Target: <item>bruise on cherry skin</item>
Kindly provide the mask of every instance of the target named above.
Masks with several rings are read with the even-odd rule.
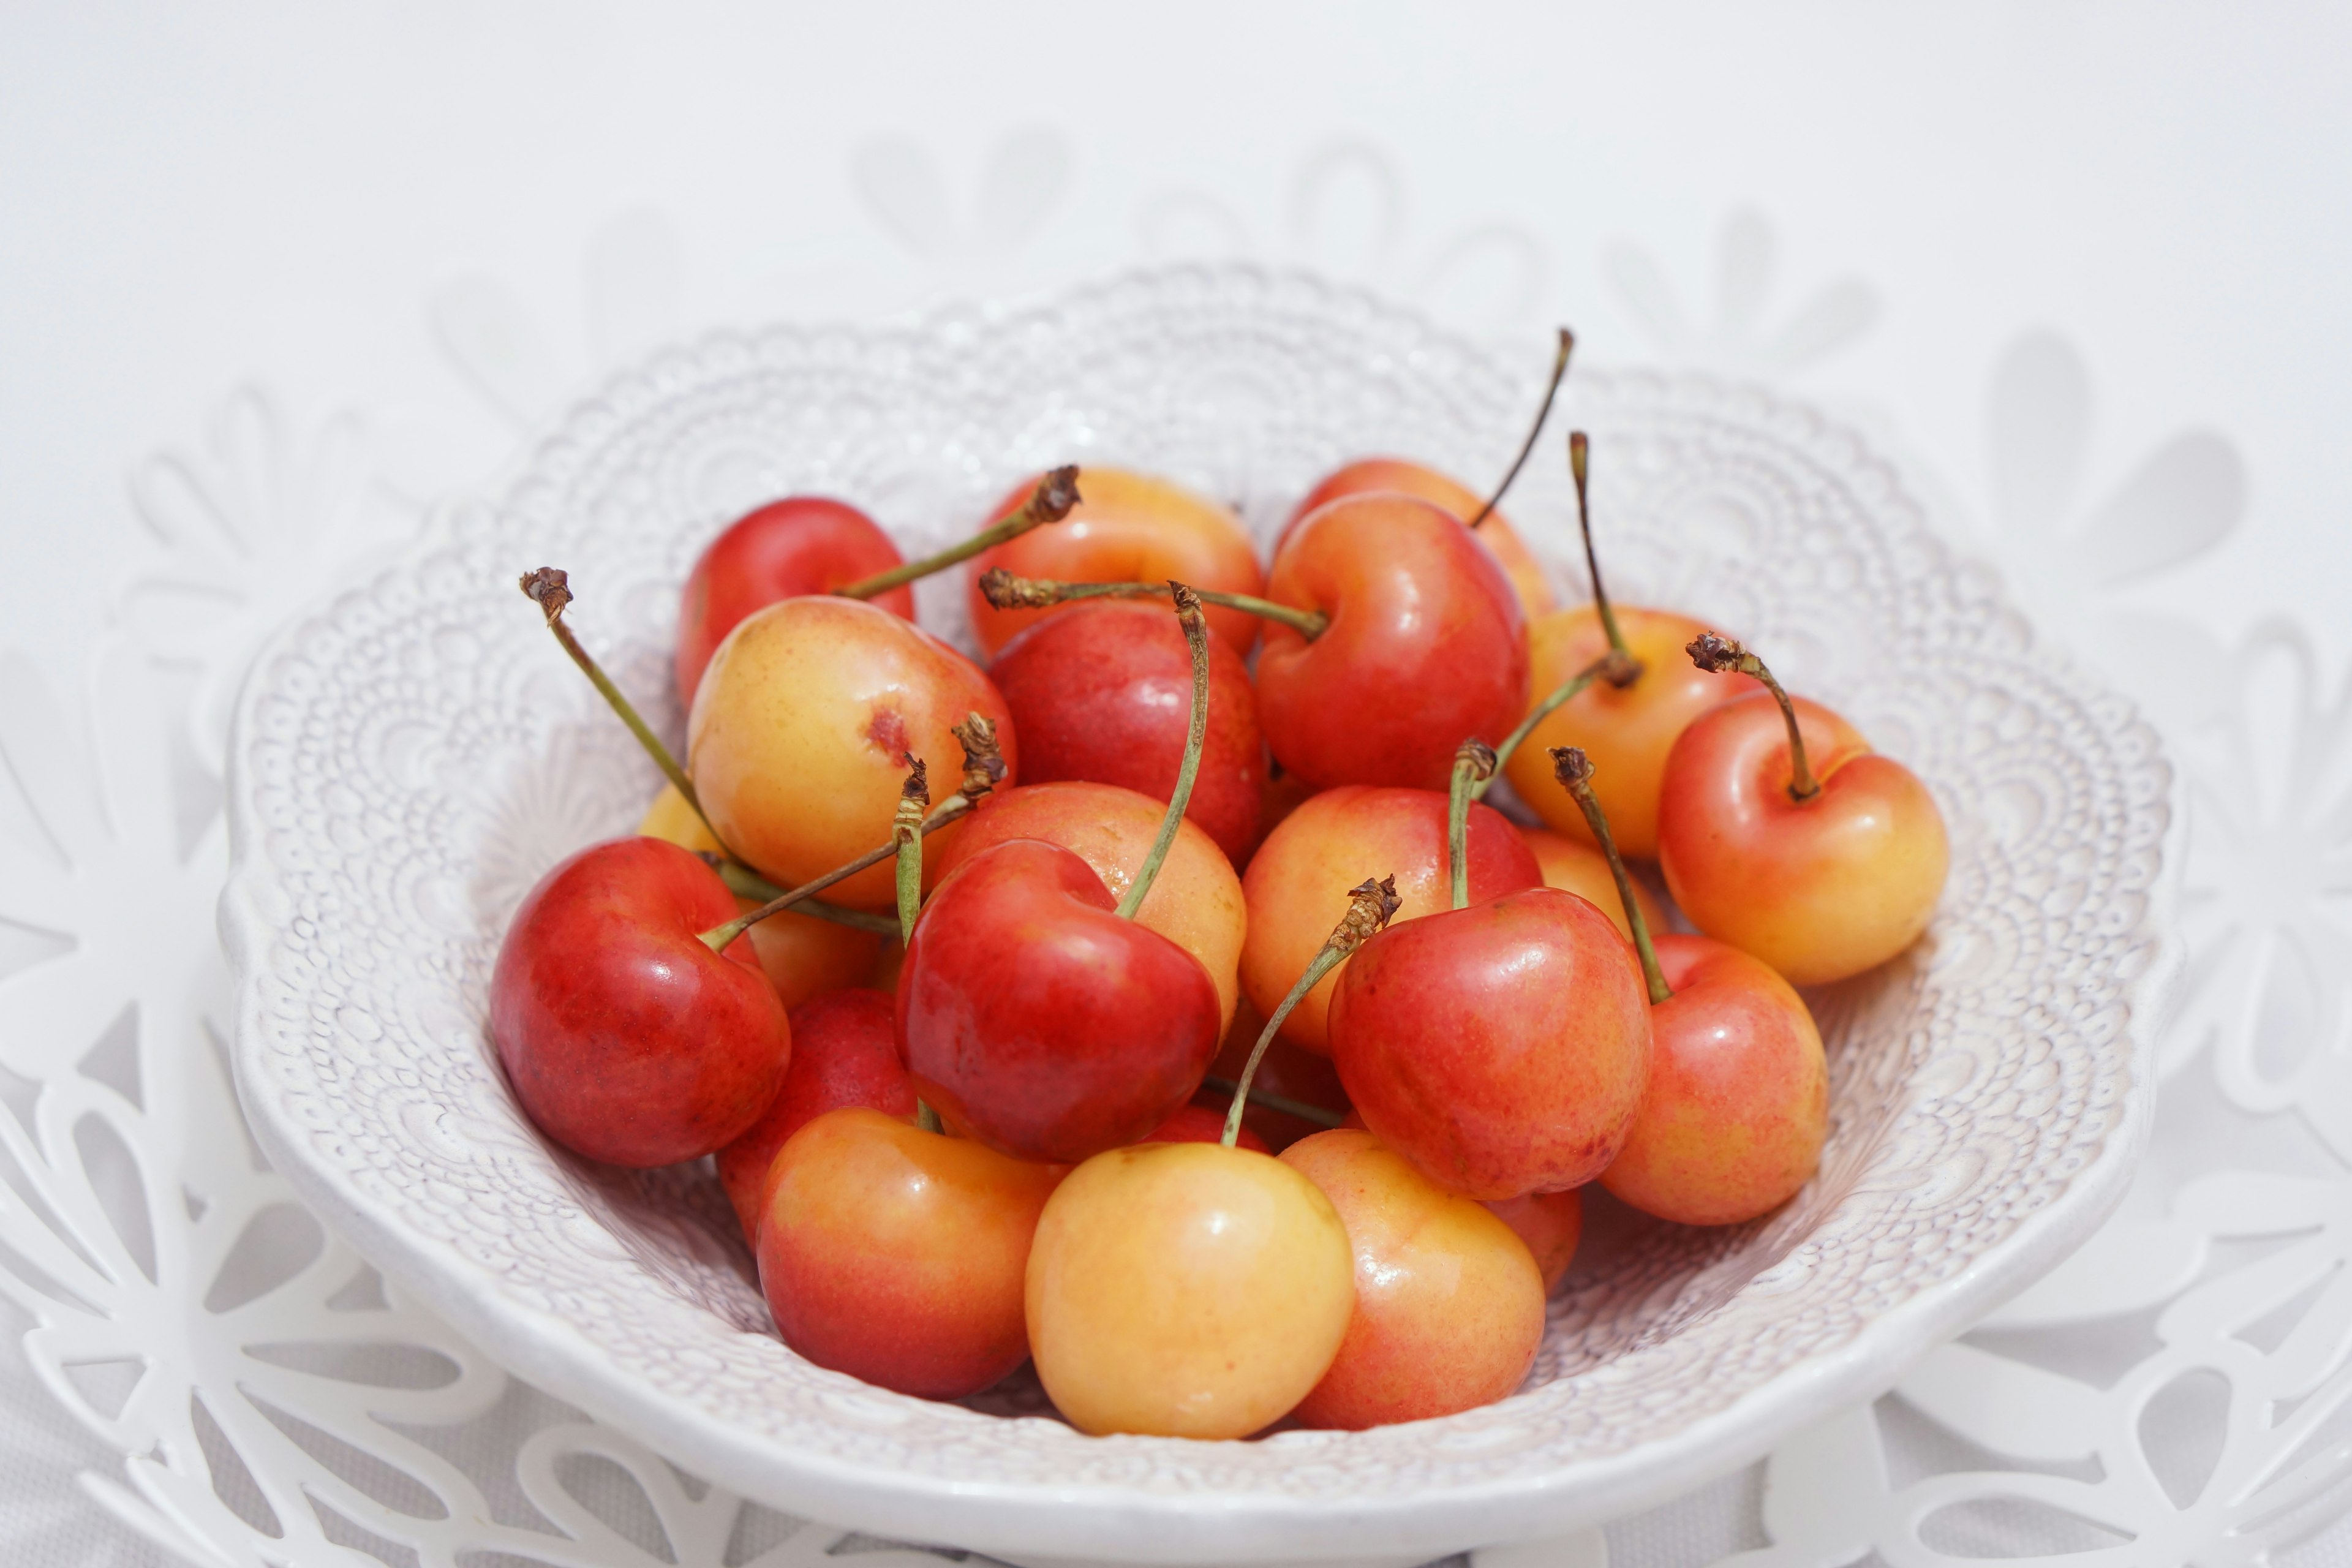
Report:
[[[908,754],[908,732],[904,720],[896,708],[886,706],[877,706],[865,731],[868,742],[894,762]]]

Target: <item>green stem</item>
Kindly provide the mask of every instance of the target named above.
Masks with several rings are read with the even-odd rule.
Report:
[[[1578,429],[1570,435],[1570,459],[1577,499],[1580,524],[1597,613],[1612,652],[1622,663],[1633,660],[1601,581],[1590,519],[1588,489],[1590,440],[1586,433]],[[1612,678],[1612,684],[1628,687],[1640,672],[1636,665],[1630,675],[1622,680]]]
[[[751,927],[772,915],[796,905],[825,889],[892,858],[899,850],[895,829],[891,839],[837,868],[795,888],[785,890],[764,904],[700,935],[700,940],[715,951],[722,952]],[[962,794],[951,795],[922,821],[921,831],[926,836],[968,814],[974,804]]]
[[[1458,749],[1452,773],[1448,806],[1448,854],[1451,886],[1451,908],[1459,910],[1469,903],[1466,837],[1468,811],[1473,796],[1474,787],[1495,776],[1497,752],[1474,737]]]
[[[911,770],[904,784],[893,827],[896,843],[896,889],[901,944],[910,944],[921,902],[922,875],[923,817],[929,800],[925,763],[910,756]]]
[[[1580,694],[1608,669],[1615,657],[1612,653],[1595,660],[1538,702],[1495,749],[1496,774],[1537,726],[1558,709]],[[1481,798],[1490,786],[1494,773],[1475,784],[1472,798]]]
[[[1041,526],[1061,521],[1082,500],[1076,488],[1077,468],[1066,466],[1051,470],[1041,478],[1028,500],[1013,513],[961,542],[912,563],[906,563],[833,591],[837,595],[865,600],[900,585],[937,573]]]
[[[1206,625],[1199,595],[1186,585],[1171,581],[1169,585],[1189,647],[1192,675],[1192,694],[1187,739],[1176,782],[1156,838],[1116,911],[1121,919],[1133,919],[1154,882],[1181,824],[1193,790],[1205,742],[1209,706],[1210,658]]]
[[[1590,783],[1593,766],[1580,747],[1552,748],[1556,776],[1577,802],[1611,868],[1641,963],[1651,1003],[1654,1005],[1667,1001],[1673,994],[1664,979],[1643,911],[1622,858],[1615,846],[1605,814]]]
[[[937,1110],[926,1101],[919,1098],[917,1104],[917,1124],[921,1131],[937,1134],[944,1131],[943,1125]]]
[[[1342,1113],[1267,1090],[1252,1088],[1245,1096],[1248,1102],[1330,1129],[1340,1126],[1345,1119]],[[1202,1089],[1216,1093],[1234,1094],[1241,1087],[1236,1080],[1208,1074],[1202,1081]]]
[[[1392,875],[1377,880],[1369,879],[1351,889],[1349,910],[1265,1024],[1237,1081],[1221,1139],[1223,1147],[1236,1146],[1243,1115],[1251,1094],[1250,1084],[1274,1037],[1302,998],[1334,968],[1366,940],[1385,927],[1400,904]]]
[[[899,921],[893,916],[849,909],[808,897],[793,905],[795,912],[856,929],[895,937],[900,931]],[[739,897],[764,903],[785,890],[740,862],[718,858],[715,868],[730,889]]]
[[[1466,522],[1469,529],[1475,530],[1492,514],[1528,459],[1551,409],[1565,375],[1575,342],[1572,332],[1565,327],[1559,329],[1556,355],[1548,386],[1534,421],[1515,460],[1479,511]]]
[[[1822,787],[1811,769],[1798,718],[1787,692],[1760,659],[1737,642],[1708,631],[1693,639],[1685,650],[1698,668],[1715,673],[1731,672],[1748,675],[1760,681],[1771,692],[1782,714],[1790,752],[1791,775],[1787,793],[1799,804],[1818,795]]]
[[[984,597],[997,609],[1043,608],[1067,602],[1096,597],[1138,598],[1164,595],[1170,591],[1166,585],[1138,582],[1083,583],[1019,577],[1003,567],[983,574],[980,584]],[[1328,616],[1252,595],[1203,589],[1192,590],[1203,604],[1236,610],[1291,627],[1310,642],[1329,627]]]

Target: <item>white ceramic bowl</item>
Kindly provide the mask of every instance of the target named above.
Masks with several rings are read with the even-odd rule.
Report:
[[[1833,1066],[1832,1128],[1820,1178],[1769,1221],[1715,1232],[1636,1226],[1592,1248],[1559,1297],[1526,1392],[1460,1416],[1353,1435],[1289,1432],[1248,1444],[1079,1436],[1018,1386],[978,1409],[898,1397],[803,1363],[775,1340],[727,1208],[704,1169],[615,1173],[552,1152],[517,1113],[484,1036],[485,985],[509,910],[559,857],[631,826],[657,780],[551,642],[514,580],[542,563],[572,573],[574,627],[675,735],[667,663],[677,586],[704,541],[752,503],[793,490],[833,491],[868,507],[912,553],[963,533],[1019,473],[1066,459],[1146,467],[1236,502],[1263,541],[1322,471],[1363,453],[1402,452],[1479,481],[1514,448],[1535,387],[1414,316],[1304,277],[1214,268],[1137,275],[1011,314],[947,314],[910,331],[776,330],[688,344],[610,382],[536,447],[503,493],[447,521],[432,546],[284,632],[259,663],[238,714],[226,931],[239,976],[235,1066],[247,1110],[271,1158],[355,1245],[519,1373],[638,1434],[683,1466],[786,1510],[884,1532],[1004,1552],[1155,1561],[1411,1558],[1567,1530],[1690,1486],[1892,1381],[1911,1360],[2021,1287],[2082,1239],[2120,1194],[2147,1121],[2150,1005],[2160,977],[2169,773],[2153,734],[2127,705],[2042,647],[1986,570],[1947,553],[1883,460],[1818,415],[1757,391],[1681,375],[1573,374],[1566,416],[1594,432],[1596,515],[1619,600],[1675,605],[1753,640],[1790,684],[1832,702],[1933,785],[1953,832],[1952,878],[1930,936],[1887,969],[1813,997]],[[1576,560],[1562,464],[1549,442],[1507,510],[1540,553]],[[926,624],[963,637],[960,576],[923,585]]]

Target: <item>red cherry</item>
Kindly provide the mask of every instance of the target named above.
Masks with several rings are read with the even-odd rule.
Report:
[[[675,661],[676,679],[681,703],[689,707],[710,656],[736,625],[758,609],[784,599],[829,592],[902,563],[899,551],[865,511],[823,497],[799,496],[776,501],[748,513],[719,534],[698,557],[683,590]],[[911,588],[902,585],[877,595],[871,602],[908,620],[915,618]]]
[[[1485,508],[1482,499],[1454,479],[1420,462],[1392,458],[1367,458],[1349,463],[1327,476],[1296,506],[1277,542],[1277,551],[1304,519],[1327,503],[1349,495],[1383,491],[1402,492],[1433,503],[1466,523]],[[1473,534],[1496,559],[1514,586],[1530,620],[1551,613],[1558,602],[1542,567],[1499,509],[1488,510]]]
[[[1182,631],[1164,607],[1140,602],[1097,599],[1072,605],[1024,629],[1003,648],[988,669],[1021,737],[1023,780],[1029,784],[1067,780],[1118,784],[1165,803],[1173,791],[1186,740],[1192,680],[1191,658]],[[1255,697],[1244,660],[1223,638],[1211,644],[1210,728],[1187,815],[1239,866],[1257,842],[1264,762]]]
[[[786,1015],[747,940],[739,938],[720,955],[699,937],[734,918],[737,901],[712,868],[692,854],[657,838],[630,837],[596,845],[559,864],[526,896],[509,925],[490,980],[490,1032],[523,1110],[550,1138],[585,1158],[644,1168],[699,1158],[736,1138],[769,1106],[785,1076],[792,1043]]]
[[[1265,597],[1328,616],[1328,625],[1310,641],[1292,626],[1269,621],[1257,668],[1260,721],[1274,753],[1285,768],[1318,787],[1350,783],[1444,789],[1457,746],[1467,737],[1501,742],[1527,707],[1528,662],[1523,611],[1507,577],[1459,520],[1431,503],[1395,493],[1343,497],[1307,518],[1276,558]]]
[[[898,1042],[919,1093],[953,1128],[1017,1158],[1073,1163],[1140,1139],[1192,1097],[1217,1049],[1222,1011],[1216,986],[1197,958],[1165,937],[1116,913],[1117,902],[1087,861],[1067,848],[1016,838],[974,855],[941,881],[925,906],[902,964],[897,998]]]
[[[1538,888],[1393,925],[1361,946],[1349,962],[1329,1012],[1332,1056],[1345,1087],[1369,1129],[1438,1184],[1486,1200],[1566,1188],[1591,1180],[1615,1158],[1630,1130],[1648,1073],[1651,1046],[1648,994],[1633,951],[1601,910],[1575,894]]]
[[[762,1191],[778,1150],[803,1126],[829,1110],[859,1105],[913,1123],[917,1113],[917,1095],[897,1049],[894,998],[888,992],[861,987],[822,994],[791,1011],[793,1051],[782,1086],[766,1111],[741,1134],[717,1152],[717,1171],[749,1238],[756,1229]]]
[[[1143,1143],[1164,1142],[1221,1142],[1226,1118],[1224,1111],[1188,1102],[1171,1114],[1165,1121],[1138,1142]],[[1237,1134],[1236,1146],[1261,1153],[1272,1152],[1265,1140],[1245,1126]]]

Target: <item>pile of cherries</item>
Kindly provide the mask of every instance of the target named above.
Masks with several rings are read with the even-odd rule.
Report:
[[[1685,616],[1610,604],[1593,555],[1583,435],[1569,441],[1594,596],[1565,609],[1502,513],[1426,466],[1383,458],[1342,467],[1300,501],[1265,570],[1232,511],[1161,479],[1109,468],[1061,468],[1021,485],[964,544],[913,564],[854,506],[801,496],[752,511],[709,545],[685,587],[675,676],[691,712],[681,765],[572,637],[563,573],[534,571],[522,586],[669,778],[635,836],[587,847],[551,871],[517,910],[491,982],[491,1037],[522,1108],[549,1137],[585,1158],[640,1168],[716,1156],[783,1341],[808,1360],[913,1395],[971,1396],[1033,1359],[1046,1394],[1082,1430],[1241,1438],[1281,1421],[1346,1429],[1451,1414],[1509,1394],[1526,1377],[1581,1228],[1580,1185],[1683,1225],[1733,1225],[1781,1205],[1815,1173],[1828,1120],[1823,1046],[1798,991],[1882,963],[1920,935],[1946,879],[1947,837],[1929,792],[1832,710],[1786,693],[1756,657]],[[910,581],[961,563],[985,670],[914,624]],[[1662,908],[1620,857],[1654,861],[1694,934],[1664,933]],[[1499,775],[1544,827],[1521,826],[1481,801]]]

